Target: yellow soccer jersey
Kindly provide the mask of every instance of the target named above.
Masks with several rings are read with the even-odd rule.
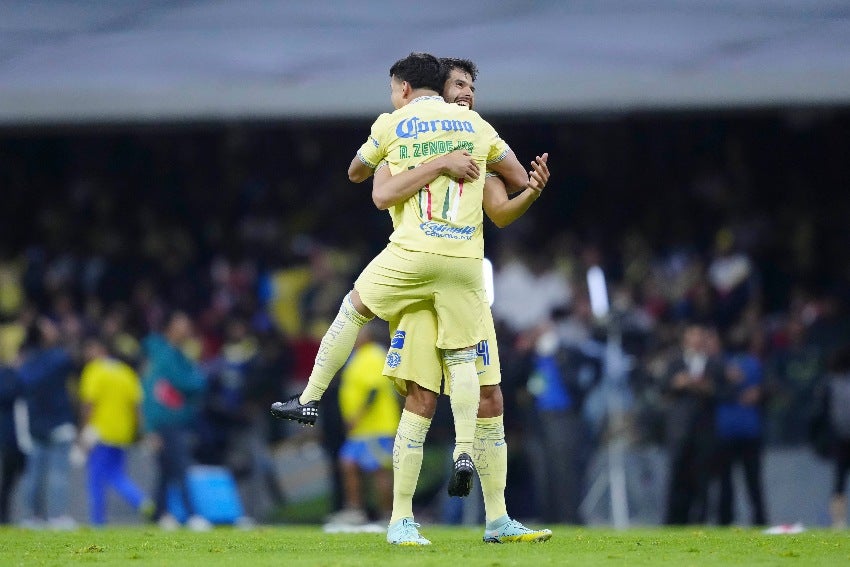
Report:
[[[373,169],[385,159],[393,175],[459,149],[464,149],[470,152],[483,172],[487,165],[500,161],[507,155],[509,148],[491,125],[476,112],[457,105],[447,103],[439,96],[418,97],[393,113],[380,115],[372,126],[370,136],[358,151],[358,158]],[[483,258],[483,214],[482,207],[484,175],[475,180],[458,180],[442,176],[425,186],[409,199],[390,209],[394,230],[389,240],[404,249],[460,257]]]
[[[342,371],[339,395],[340,408],[343,419],[349,421],[359,414],[365,405],[372,390],[377,390],[377,395],[373,403],[349,434],[349,438],[357,438],[381,436],[394,436],[400,419],[400,405],[391,382],[382,375],[386,350],[375,343],[369,343],[355,350],[347,365]]]
[[[83,402],[92,404],[90,423],[96,431],[101,442],[108,445],[119,446],[129,445],[133,441],[137,426],[137,407],[142,398],[142,390],[138,376],[131,367],[115,359],[97,359],[87,363],[82,372],[80,387],[80,397]]]

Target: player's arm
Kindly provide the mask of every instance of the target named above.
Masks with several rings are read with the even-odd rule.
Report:
[[[404,202],[427,184],[444,175],[459,179],[477,179],[480,175],[478,166],[468,151],[458,150],[440,156],[416,167],[393,175],[386,166],[380,167],[376,170],[373,182],[372,199],[378,209],[383,210]]]
[[[483,202],[483,209],[486,214],[499,228],[503,228],[521,217],[539,197],[549,180],[549,172],[547,164],[549,154],[545,153],[541,156],[537,156],[528,175],[526,188],[513,198],[509,198],[504,182],[499,176],[489,176],[485,179]]]
[[[348,170],[348,176],[349,180],[355,183],[361,183],[370,177],[373,173],[374,169],[365,163],[358,154],[353,158]]]
[[[512,150],[508,150],[502,159],[494,162],[488,162],[487,167],[488,171],[494,171],[503,179],[508,193],[512,194],[522,190],[528,185],[528,174]]]
[[[372,125],[369,136],[357,151],[348,168],[348,176],[349,180],[355,183],[361,183],[370,177],[374,172],[379,163],[385,158],[386,152],[386,145],[383,141],[390,115],[385,113],[379,116]]]

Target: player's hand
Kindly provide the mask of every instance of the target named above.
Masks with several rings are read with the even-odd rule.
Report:
[[[532,169],[529,172],[529,181],[528,186],[539,195],[545,187],[548,182],[550,175],[547,164],[548,158],[548,153],[545,153],[541,156],[537,156],[535,160],[531,164]]]
[[[476,180],[480,175],[480,171],[478,165],[467,150],[456,150],[440,157],[443,174],[458,179]]]

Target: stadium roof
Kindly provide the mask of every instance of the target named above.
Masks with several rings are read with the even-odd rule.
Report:
[[[474,59],[480,67],[479,108],[488,112],[519,113],[603,111],[667,108],[734,107],[850,103],[850,3],[844,0],[591,0],[377,2],[373,1],[147,0],[101,2],[97,0],[0,0],[0,124],[71,122],[370,116],[389,108],[387,68],[395,60],[414,50]]]

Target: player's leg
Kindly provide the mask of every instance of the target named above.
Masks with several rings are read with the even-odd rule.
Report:
[[[413,519],[413,497],[421,469],[424,451],[424,444],[436,406],[437,393],[426,389],[412,381],[408,381],[404,407],[393,446],[393,488],[392,511],[387,534],[387,542],[400,545],[427,545],[431,542],[418,533],[418,526]]]
[[[307,385],[301,394],[282,402],[275,402],[271,408],[271,412],[276,418],[293,420],[313,426],[318,416],[318,404],[332,379],[344,364],[350,355],[359,331],[373,316],[362,304],[356,291],[352,290],[343,300],[338,313],[322,339]]]
[[[486,338],[478,344],[476,364],[480,387],[480,399],[476,423],[473,459],[479,475],[485,507],[485,519],[488,524],[507,515],[505,500],[505,491],[507,471],[507,445],[505,439],[503,414],[504,404],[501,388],[501,370],[495,328],[489,305],[485,304],[484,312],[486,332]]]
[[[474,463],[480,479],[485,508],[485,520],[489,523],[507,514],[505,499],[505,491],[507,471],[507,447],[504,428],[502,393],[499,384],[480,386],[480,401],[475,433]]]
[[[469,492],[474,467],[472,457],[480,392],[476,366],[477,346],[486,336],[484,311],[487,304],[483,281],[481,260],[466,258],[452,258],[443,260],[443,276],[434,291],[434,304],[438,320],[438,335],[437,346],[443,350],[443,361],[448,372],[451,392],[451,404],[455,427],[456,443],[453,455],[454,465],[449,484],[449,494],[455,496],[466,496]]]
[[[551,538],[552,533],[550,529],[532,530],[508,516],[505,499],[505,492],[507,472],[507,444],[505,438],[503,415],[503,398],[500,386],[495,384],[481,386],[481,399],[476,427],[475,449],[474,454],[475,466],[480,478],[485,507],[485,531],[483,539],[487,543],[532,542],[546,541]]]
[[[417,255],[388,246],[370,262],[357,279],[353,289],[343,301],[337,316],[323,338],[307,385],[301,395],[272,405],[271,412],[275,417],[292,420],[314,426],[318,415],[318,403],[332,379],[345,363],[353,350],[354,344],[361,328],[376,315],[386,321],[397,319],[401,311],[406,307],[408,302],[426,299],[425,291],[418,286],[419,267]]]
[[[508,449],[505,437],[504,422],[504,401],[501,389],[501,368],[495,329],[490,309],[488,304],[485,309],[486,340],[478,344],[476,364],[480,387],[480,399],[476,423],[473,459],[480,480],[485,510],[485,528],[484,541],[496,543],[523,541],[545,541],[551,537],[551,530],[532,530],[511,519],[507,512],[505,497]]]
[[[422,463],[424,442],[434,414],[442,377],[441,356],[436,346],[437,328],[436,314],[431,303],[425,302],[410,307],[401,314],[400,320],[390,322],[391,343],[383,373],[396,383],[396,389],[405,394],[405,404],[393,446],[393,461],[392,510],[387,538],[390,543],[410,545],[420,545],[430,543],[419,534],[413,518],[413,495],[417,485]]]
[[[454,464],[448,487],[448,495],[464,497],[468,495],[471,488],[472,476],[474,472],[473,452],[480,392],[475,364],[476,351],[474,347],[464,349],[448,350],[444,352],[444,362],[448,371],[452,395],[450,399],[455,428],[455,446],[453,454]]]
[[[375,316],[364,306],[356,290],[351,290],[343,300],[338,313],[328,330],[322,339],[308,383],[299,400],[302,404],[312,401],[320,400],[333,377],[345,363],[353,350],[354,344],[361,328]]]

